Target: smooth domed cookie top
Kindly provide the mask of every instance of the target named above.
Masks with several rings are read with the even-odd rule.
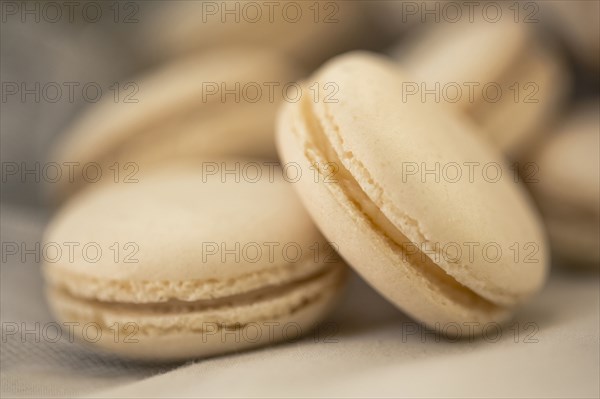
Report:
[[[50,271],[59,278],[62,271],[84,277],[117,281],[160,281],[217,280],[225,282],[269,270],[286,274],[306,274],[317,269],[323,261],[314,261],[313,244],[323,245],[323,239],[301,205],[290,184],[285,181],[279,169],[267,166],[261,161],[230,160],[226,161],[210,161],[168,166],[159,171],[146,175],[136,184],[108,184],[87,190],[67,203],[50,223],[45,235],[45,243],[77,242],[79,246],[72,261],[63,256],[58,262],[46,262]],[[81,249],[87,243],[96,243],[103,252],[97,261],[91,262]],[[246,173],[232,173],[236,168],[240,171],[246,168]],[[115,242],[120,250],[116,259]]]

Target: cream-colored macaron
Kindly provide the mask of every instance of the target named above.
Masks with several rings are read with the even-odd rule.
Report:
[[[539,205],[545,220],[550,239],[551,247],[559,260],[567,266],[591,266],[596,268],[600,267],[600,102],[596,100],[579,105],[572,113],[534,153],[531,158],[531,166],[528,181],[530,189]]]
[[[47,282],[50,305],[59,321],[69,326],[77,337],[127,357],[150,360],[175,360],[214,355],[296,338],[307,332],[329,312],[342,286],[345,268],[313,224],[279,169],[253,160],[201,161],[192,165],[170,165],[135,184],[121,184],[96,186],[71,200],[51,222],[45,234],[44,274]],[[231,173],[237,167],[241,172]]]
[[[337,97],[331,101],[306,99],[300,104],[285,104],[280,113],[277,134],[279,151],[284,161],[296,163],[308,172],[318,170],[320,179],[303,179],[294,185],[313,218],[327,238],[337,244],[339,253],[379,292],[410,315],[431,327],[448,334],[478,333],[490,323],[505,321],[517,306],[541,288],[547,271],[546,245],[541,224],[531,202],[503,163],[501,155],[478,135],[469,121],[439,105],[403,98],[400,89],[409,76],[401,71],[392,60],[361,52],[341,56],[330,61],[307,82],[335,82],[338,88]]]
[[[57,144],[52,160],[60,165],[74,164],[71,177],[66,173],[51,188],[51,196],[61,201],[90,182],[113,181],[120,179],[134,180],[160,162],[188,157],[233,155],[275,157],[273,122],[279,102],[294,94],[295,80],[299,74],[298,69],[284,57],[269,50],[232,48],[214,51],[174,61],[143,76],[121,83],[118,102],[111,93],[85,111],[67,130]]]
[[[582,0],[570,0],[568,1],[538,1],[540,10],[540,14],[545,16],[544,22],[548,24],[550,28],[555,29],[564,40],[568,47],[581,63],[592,72],[589,76],[597,80],[600,72],[600,2],[596,1]]]
[[[542,134],[560,109],[568,92],[570,80],[565,64],[555,50],[537,38],[530,24],[514,22],[513,18],[506,16],[498,21],[491,22],[478,17],[471,21],[465,18],[456,23],[427,24],[410,40],[406,41],[391,51],[405,70],[413,74],[418,90],[417,96],[425,101],[440,102],[464,112],[478,124],[480,132],[511,158],[517,159],[530,148],[538,136]]]
[[[191,1],[171,2],[162,2],[152,6],[142,5],[146,10],[144,18],[140,20],[135,38],[135,51],[140,53],[142,57],[149,59],[157,58],[162,59],[187,53],[203,51],[212,48],[226,46],[247,46],[258,45],[277,50],[291,57],[307,68],[316,67],[333,55],[355,48],[374,39],[374,32],[368,29],[368,23],[363,15],[368,6],[360,2],[338,0],[314,2],[283,0],[277,2],[261,0],[255,1],[243,0],[234,2]]]

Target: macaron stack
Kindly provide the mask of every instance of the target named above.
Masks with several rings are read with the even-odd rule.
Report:
[[[100,339],[96,344],[125,356],[148,360],[171,361],[218,354],[295,338],[309,331],[334,305],[344,281],[345,267],[310,220],[290,187],[278,173],[269,181],[222,181],[219,175],[205,173],[202,168],[215,162],[172,164],[146,177],[137,184],[97,186],[85,191],[58,213],[48,228],[45,238],[50,242],[87,242],[111,255],[91,259],[81,252],[69,262],[47,264],[45,269],[51,306],[59,319],[75,323],[77,335],[85,337],[84,327],[94,324],[101,328]],[[238,160],[230,160],[219,166],[233,168]]]
[[[93,244],[104,256],[88,257],[87,252],[43,265],[49,303],[59,321],[75,323],[77,336],[87,343],[85,326],[94,322],[103,333],[94,345],[125,357],[150,361],[178,361],[228,353],[298,339],[330,316],[341,298],[349,268],[395,306],[431,330],[447,336],[478,337],[489,323],[504,324],[544,285],[553,253],[562,264],[599,265],[598,103],[573,112],[567,121],[558,125],[574,81],[560,49],[541,41],[535,28],[504,19],[496,25],[479,19],[458,23],[412,24],[404,29],[390,29],[389,22],[369,33],[379,22],[393,18],[387,2],[328,2],[337,11],[337,24],[322,24],[323,8],[317,21],[292,24],[284,19],[271,23],[226,22],[196,23],[217,13],[202,2],[179,2],[151,15],[152,26],[170,26],[169,30],[138,30],[144,41],[137,50],[156,64],[135,78],[135,102],[106,101],[89,107],[67,128],[54,153],[55,162],[92,165],[105,173],[95,180],[81,174],[52,186],[49,194],[60,208],[46,230],[46,242]],[[404,35],[402,43],[389,50],[391,31]],[[437,86],[463,90],[450,100],[449,91],[430,94]],[[494,102],[489,87],[503,91]],[[537,174],[533,179],[527,172],[532,165]],[[282,8],[300,3],[283,1]],[[343,51],[362,47],[370,51]]]

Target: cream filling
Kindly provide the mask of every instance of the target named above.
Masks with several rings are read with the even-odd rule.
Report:
[[[205,300],[235,295],[254,290],[261,287],[278,285],[302,279],[323,269],[323,264],[314,261],[312,254],[306,253],[301,259],[294,263],[279,264],[275,266],[227,277],[219,277],[213,276],[200,279],[174,280],[151,280],[117,279],[104,278],[78,273],[58,264],[45,264],[43,268],[44,276],[48,284],[67,291],[73,296],[90,299],[96,299],[102,302],[147,303],[165,302],[171,299],[178,299],[184,302],[190,302],[198,300]],[[328,247],[333,256],[328,259],[327,263],[334,263],[339,261],[339,256]]]
[[[53,290],[49,292],[50,302],[59,319],[82,323],[93,322],[97,324],[103,329],[112,329],[119,328],[123,334],[131,334],[131,323],[138,328],[135,337],[143,337],[181,333],[204,333],[207,323],[212,328],[234,330],[243,329],[247,324],[282,321],[308,309],[330,306],[338,294],[345,278],[345,266],[340,263],[311,278],[264,291],[257,291],[243,296],[228,298],[221,301],[200,301],[190,304],[172,303],[172,308],[166,308],[161,304],[155,308],[148,304],[142,305],[115,303],[107,303],[91,300],[81,300],[62,291]]]
[[[437,287],[443,295],[464,306],[470,308],[475,307],[487,312],[498,311],[502,308],[488,300],[462,284],[448,274],[426,254],[419,250],[419,246],[413,243],[388,219],[362,189],[356,180],[341,161],[339,156],[327,139],[323,127],[311,111],[309,102],[301,101],[303,121],[306,125],[308,144],[313,147],[304,152],[312,164],[320,165],[325,163],[317,161],[311,153],[312,149],[318,157],[322,157],[325,161],[337,165],[339,169],[336,175],[337,185],[341,190],[346,198],[360,211],[374,231],[384,237],[392,250],[400,255],[402,259],[406,259],[405,264],[412,268],[416,273],[425,279],[433,286]],[[408,245],[414,246],[413,250],[407,250]]]
[[[63,297],[86,304],[96,309],[121,313],[132,312],[147,315],[164,315],[195,312],[224,308],[245,306],[282,297],[292,291],[320,280],[335,279],[338,284],[341,279],[342,264],[335,264],[306,277],[274,286],[267,286],[242,293],[220,298],[185,301],[177,299],[171,299],[165,302],[132,303],[122,302],[109,302],[77,296],[62,287],[53,287]],[[311,303],[319,297],[307,298],[306,302]]]

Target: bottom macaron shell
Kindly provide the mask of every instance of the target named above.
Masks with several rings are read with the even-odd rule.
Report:
[[[345,264],[332,264],[329,270],[305,281],[299,282],[288,289],[276,289],[274,294],[265,293],[264,297],[245,303],[233,300],[220,306],[194,310],[189,303],[187,309],[163,311],[151,309],[148,305],[106,303],[76,298],[59,289],[49,287],[47,295],[53,312],[58,320],[70,325],[75,337],[81,341],[94,344],[110,352],[133,359],[145,361],[179,361],[216,355],[258,347],[285,341],[292,341],[309,332],[332,310],[338,300],[346,275]]]
[[[324,175],[316,181],[309,179],[300,179],[296,185],[297,191],[312,217],[329,241],[336,243],[340,254],[372,287],[394,304],[414,318],[423,322],[429,327],[445,333],[464,337],[481,334],[490,323],[503,323],[511,317],[511,310],[488,301],[458,283],[439,268],[415,262],[362,211],[355,195],[351,196],[336,182],[327,183],[328,170],[318,169]],[[278,143],[279,152],[285,162],[296,162],[307,175],[318,165],[341,164],[326,157],[311,137],[300,107],[288,104],[279,116]],[[343,181],[344,177],[339,173],[336,180]]]

